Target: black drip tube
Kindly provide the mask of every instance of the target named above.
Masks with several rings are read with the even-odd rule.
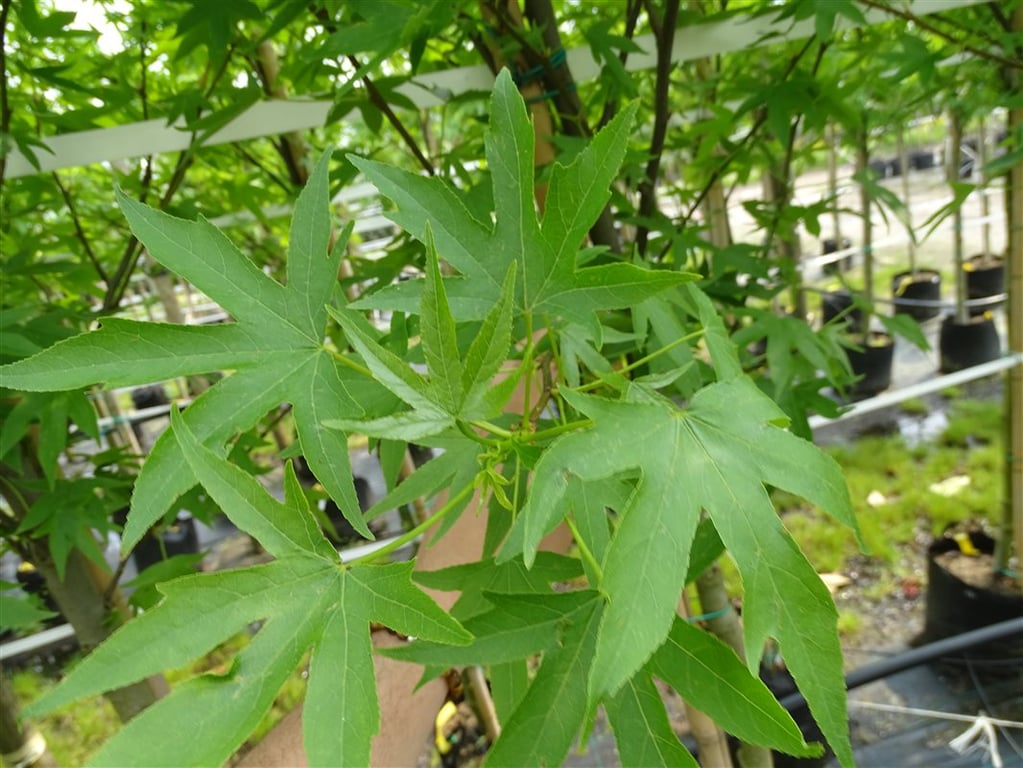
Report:
[[[922,646],[851,671],[845,678],[846,689],[850,690],[888,676],[950,654],[992,641],[1000,640],[1018,634],[1023,635],[1023,616],[967,632]],[[790,713],[806,708],[806,702],[803,694],[797,691],[782,698],[779,703]]]

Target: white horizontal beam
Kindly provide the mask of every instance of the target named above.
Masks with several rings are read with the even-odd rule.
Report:
[[[955,372],[935,377],[869,398],[855,403],[833,420],[815,413],[808,419],[811,430],[830,424],[858,417],[879,410],[897,405],[908,400],[975,380],[989,377],[1023,364],[1023,353],[1011,353],[998,359]]]
[[[108,128],[64,134],[45,139],[50,151],[39,150],[39,172],[20,152],[14,151],[7,157],[6,177],[14,178],[67,168],[184,150],[189,147],[193,137],[180,124],[172,125],[158,119]],[[746,49],[769,43],[806,38],[815,33],[813,19],[779,24],[770,15],[742,20],[735,19],[681,28],[676,32],[671,60],[676,63]],[[331,104],[329,100],[295,99],[258,102],[204,142],[209,146],[316,128],[324,125]],[[441,71],[417,77],[396,90],[422,109],[437,106],[454,96],[474,91],[489,91],[494,79],[488,68],[482,65]],[[566,53],[575,81],[584,82],[599,76],[600,68],[588,47],[580,47]],[[643,52],[630,54],[626,68],[633,71],[653,68],[656,63],[656,47],[652,34],[634,39]],[[918,0],[909,4],[919,16],[980,3],[985,0]],[[883,11],[871,9],[864,14],[871,25],[891,18]],[[853,23],[839,18],[839,26],[851,27]]]

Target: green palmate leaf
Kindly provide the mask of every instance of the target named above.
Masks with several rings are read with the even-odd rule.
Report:
[[[746,590],[744,622],[751,667],[755,667],[767,636],[777,636],[790,667],[836,753],[845,761],[849,754],[835,609],[820,580],[784,530],[766,493],[765,484],[787,489],[826,509],[842,523],[855,528],[847,491],[836,464],[813,446],[777,426],[785,421],[784,414],[746,378],[740,376],[701,389],[684,411],[665,399],[631,390],[634,401],[611,401],[563,391],[566,401],[594,421],[593,428],[558,438],[538,462],[530,494],[505,543],[498,561],[522,554],[529,565],[543,536],[560,521],[571,475],[588,482],[639,472],[636,490],[603,559],[601,589],[608,596],[589,685],[591,701],[618,691],[664,640],[672,624],[701,510],[705,510],[740,568]]]
[[[98,424],[94,409],[85,394],[81,392],[61,392],[57,393],[32,393],[18,401],[4,420],[0,433],[0,457],[4,457],[21,439],[27,432],[30,424],[34,421],[39,422],[38,453],[39,462],[51,489],[56,481],[58,474],[57,461],[67,443],[68,433],[67,425],[69,417],[86,433],[95,439],[99,439]]]
[[[95,478],[78,478],[72,481],[61,478],[57,479],[52,488],[37,498],[16,530],[18,534],[27,534],[34,538],[45,536],[59,578],[64,579],[68,556],[73,549],[78,549],[101,568],[109,569],[97,541],[96,531],[107,532],[110,528],[109,515],[112,510],[102,497],[111,481]],[[75,514],[68,514],[68,510],[73,510]]]
[[[421,298],[422,345],[428,376],[424,377],[363,329],[351,314],[329,308],[377,380],[412,407],[411,411],[368,420],[349,419],[324,421],[324,426],[347,431],[357,431],[368,436],[414,441],[442,433],[460,419],[484,418],[498,412],[511,395],[515,382],[512,377],[503,385],[493,386],[492,379],[505,359],[511,335],[513,293],[515,282],[515,263],[511,265],[504,280],[500,299],[487,315],[463,362],[459,353],[455,329],[431,236],[428,228],[428,264],[426,286]]]
[[[581,608],[564,629],[559,647],[545,653],[541,665],[527,691],[505,724],[502,732],[486,756],[484,764],[488,766],[557,765],[562,763],[587,712],[586,697],[581,695],[591,668],[602,611],[600,603],[594,600],[587,608]]]
[[[326,540],[304,503],[305,498],[291,464],[287,465],[285,475],[285,503],[281,504],[268,494],[254,477],[222,459],[199,442],[180,414],[171,409],[171,425],[179,445],[197,479],[237,527],[253,536],[268,553],[278,558],[291,554],[312,553],[332,562],[341,562],[337,552]]]
[[[614,731],[618,751],[623,767],[647,768],[651,766],[698,766],[697,762],[683,745],[671,727],[662,698],[648,673],[641,671],[624,685],[619,692],[605,703],[610,724]]]
[[[21,599],[0,594],[0,629],[17,629],[25,627],[30,627],[47,619],[54,618],[57,614],[40,608],[29,599]]]
[[[396,395],[419,412],[437,417],[445,417],[446,412],[438,401],[427,379],[412,368],[400,357],[381,345],[368,333],[346,312],[329,308],[329,312],[342,327],[352,345],[362,357],[375,378]]]
[[[563,628],[583,614],[590,615],[598,601],[597,593],[590,591],[571,592],[556,594],[548,590],[548,594],[526,595],[508,595],[492,594],[487,598],[495,605],[494,610],[464,620],[463,626],[474,638],[468,646],[454,646],[421,640],[395,648],[381,649],[381,653],[398,660],[445,668],[453,666],[472,664],[486,665],[503,663],[525,658],[536,653],[553,649],[561,644]]]
[[[205,674],[186,682],[130,722],[92,760],[96,765],[167,765],[222,764],[246,738],[272,704],[278,689],[312,648],[304,727],[305,748],[310,766],[368,765],[370,741],[380,725],[368,623],[379,622],[409,635],[447,644],[466,643],[470,636],[410,581],[412,562],[346,569],[320,532],[292,471],[287,471],[285,504],[276,501],[251,477],[201,445],[182,418],[174,414],[174,434],[201,483],[234,522],[252,533],[279,560],[252,568],[184,577],[158,586],[165,598],[155,607],[123,627],[84,660],[59,686],[46,694],[29,709],[35,713],[49,711],[80,697],[110,690],[197,658],[255,622],[264,622],[253,642],[240,652],[226,675]]]
[[[762,745],[797,756],[819,755],[821,750],[808,746],[791,717],[761,680],[750,672],[733,651],[714,636],[696,628],[681,619],[676,619],[668,639],[652,658],[648,665],[649,670],[673,687],[690,704],[711,717],[725,730],[746,742]]]
[[[480,444],[459,434],[455,437],[442,440],[444,451],[428,461],[395,487],[392,491],[366,511],[365,519],[369,520],[390,510],[410,504],[419,499],[429,499],[441,490],[458,486],[453,484],[454,478],[459,475],[468,467],[473,474],[478,468],[477,458],[481,449]]]
[[[491,172],[496,219],[493,225],[472,215],[453,189],[438,179],[422,177],[354,156],[351,161],[398,206],[391,219],[425,243],[429,227],[439,252],[464,278],[446,278],[452,312],[459,320],[478,319],[501,299],[502,285],[511,264],[518,263],[520,276],[516,304],[519,311],[562,317],[583,324],[591,324],[593,311],[628,306],[668,287],[695,279],[693,275],[645,269],[627,263],[577,268],[575,254],[609,198],[611,186],[624,157],[636,108],[633,104],[622,110],[568,166],[555,165],[543,223],[538,221],[534,204],[533,133],[522,98],[506,69],[497,77],[491,103],[491,122],[486,141],[487,162]],[[356,302],[353,307],[417,312],[424,283],[407,283],[401,286],[389,287]]]
[[[414,579],[421,585],[443,591],[458,591],[462,593],[450,612],[457,618],[464,620],[491,610],[494,604],[485,594],[548,594],[552,592],[551,584],[577,578],[582,572],[579,560],[547,552],[539,552],[532,568],[527,569],[520,558],[499,565],[490,557],[474,563],[454,566],[436,571],[417,572]]]
[[[469,419],[479,416],[486,418],[503,405],[506,400],[492,401],[489,395],[495,390],[492,380],[506,360],[511,338],[516,268],[514,262],[509,268],[501,289],[500,299],[487,315],[466,354],[462,382],[465,395],[461,408],[462,417]]]
[[[463,367],[458,348],[454,321],[449,308],[432,235],[427,224],[426,237],[427,265],[426,278],[422,301],[421,318],[422,347],[430,378],[430,385],[439,403],[450,413],[457,413],[462,403],[463,395],[462,375]]]
[[[245,257],[209,221],[182,221],[118,194],[118,199],[132,229],[151,256],[213,298],[239,322],[225,326],[187,327],[106,318],[99,330],[69,339],[31,358],[0,368],[3,386],[27,391],[51,391],[79,388],[99,383],[118,387],[220,370],[234,371],[203,394],[185,411],[184,422],[216,456],[226,456],[228,440],[253,426],[260,417],[283,402],[292,403],[297,435],[308,464],[360,535],[373,538],[362,519],[351,476],[346,435],[322,426],[323,420],[360,417],[381,400],[381,388],[339,363],[323,345],[327,319],[325,306],[335,290],[340,249],[329,250],[328,153],[324,154],[296,203],[288,248],[288,286],[275,282]],[[166,432],[157,441],[138,478],[123,543],[127,552],[196,480],[171,432]]]

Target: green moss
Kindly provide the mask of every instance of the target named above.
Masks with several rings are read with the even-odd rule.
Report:
[[[1002,426],[1004,409],[1003,404],[999,401],[957,400],[952,404],[948,425],[944,431],[941,440],[946,445],[962,447],[969,447],[977,443],[993,443],[999,440]]]
[[[905,413],[911,415],[924,415],[930,412],[930,408],[926,402],[920,398],[911,398],[900,403],[900,409]]]
[[[845,639],[849,639],[862,631],[864,622],[862,616],[853,610],[843,609],[839,611],[837,624],[837,628],[840,635]]]
[[[1002,477],[1004,470],[999,438],[1003,413],[1000,402],[961,400],[954,403],[947,430],[937,442],[908,447],[900,436],[868,436],[849,443],[832,446],[826,450],[843,469],[857,520],[869,555],[886,564],[896,564],[901,547],[911,545],[920,524],[937,534],[949,524],[968,517],[996,522],[1004,494]],[[789,493],[775,492],[772,496],[788,529],[819,571],[842,570],[848,557],[858,552],[853,535],[842,526]],[[932,485],[957,475],[969,476],[971,482],[949,498],[931,490]],[[867,501],[872,494],[881,497],[874,506]]]
[[[119,720],[112,706],[101,695],[75,702],[59,711],[37,719],[34,724],[46,739],[48,746],[58,765],[69,766],[84,765],[88,759],[119,727]],[[33,670],[19,670],[11,675],[12,686],[18,701],[27,702],[34,700],[56,685],[57,681],[46,677]]]

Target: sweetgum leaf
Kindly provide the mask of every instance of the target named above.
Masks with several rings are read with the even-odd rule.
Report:
[[[288,286],[283,286],[265,274],[209,222],[177,219],[118,193],[119,203],[133,231],[151,256],[218,302],[238,322],[222,326],[188,327],[106,318],[98,330],[73,337],[30,358],[0,368],[4,387],[32,391],[52,391],[80,388],[99,383],[118,387],[213,371],[234,371],[198,397],[185,412],[184,422],[217,457],[227,455],[227,442],[283,402],[292,403],[297,435],[308,464],[355,529],[366,538],[373,538],[362,518],[352,480],[345,434],[322,426],[324,420],[366,416],[366,408],[381,400],[379,386],[339,364],[323,344],[327,323],[326,305],[334,292],[341,249],[329,250],[328,164],[331,152],[324,153],[295,206],[288,247]],[[159,437],[139,476],[123,538],[125,552],[197,482],[170,430]]]
[[[564,759],[587,712],[586,697],[581,695],[591,668],[602,608],[598,600],[574,614],[564,630],[559,647],[545,653],[541,665],[524,696],[509,718],[502,732],[485,757],[484,766],[536,765],[560,765]]]
[[[460,408],[463,398],[463,367],[458,348],[454,319],[451,314],[441,277],[440,268],[431,232],[427,226],[426,236],[427,266],[425,287],[422,300],[421,320],[422,347],[430,378],[430,385],[439,403],[450,413],[456,413]]]
[[[629,306],[673,285],[689,282],[697,276],[676,272],[656,271],[625,263],[577,268],[576,255],[583,240],[609,198],[611,185],[624,158],[637,105],[625,107],[568,166],[555,164],[551,179],[551,190],[542,224],[537,218],[534,200],[533,131],[523,101],[507,69],[497,77],[491,101],[491,122],[486,137],[486,156],[492,179],[496,218],[493,225],[478,219],[467,209],[455,191],[439,179],[426,178],[359,157],[349,158],[398,208],[389,215],[401,227],[425,243],[430,229],[439,254],[462,274],[463,278],[445,278],[452,312],[459,320],[482,319],[483,313],[499,301],[503,281],[511,265],[518,262],[519,284],[516,302],[518,312],[546,313],[586,325],[592,324],[594,311]],[[419,310],[418,296],[427,289],[424,281],[387,287],[352,304],[356,309]]]
[[[39,607],[32,599],[11,597],[6,595],[0,595],[0,629],[17,629],[31,627],[47,619],[54,618],[57,614]]]
[[[445,591],[460,591],[460,596],[449,612],[462,621],[492,609],[493,601],[484,595],[491,594],[550,594],[552,583],[569,581],[582,575],[582,566],[578,559],[543,551],[538,553],[532,568],[527,569],[521,559],[498,564],[490,557],[473,563],[453,566],[435,571],[419,571],[413,576],[417,583],[430,588]]]
[[[676,619],[666,642],[655,654],[647,666],[651,672],[669,684],[689,703],[712,718],[720,727],[744,741],[803,757],[819,755],[822,750],[807,745],[795,723],[760,678],[750,672],[731,649],[714,636],[695,627],[681,619]]]
[[[495,605],[493,610],[464,620],[463,626],[474,638],[467,646],[454,646],[421,640],[399,647],[382,649],[381,654],[398,660],[442,667],[477,664],[484,665],[497,664],[526,658],[537,652],[548,651],[561,645],[563,628],[584,613],[589,616],[598,601],[597,593],[589,590],[556,594],[514,595],[491,594],[487,599]]]
[[[698,764],[673,731],[661,696],[648,673],[640,671],[622,687],[618,693],[605,703],[608,718],[615,734],[616,744],[623,768],[646,768],[659,765],[676,767],[691,766],[695,768]]]
[[[368,624],[377,621],[408,635],[451,645],[470,641],[467,631],[410,582],[412,562],[345,568],[318,528],[292,471],[286,474],[286,503],[278,503],[250,476],[200,444],[181,418],[175,414],[174,433],[190,464],[211,496],[237,524],[246,528],[278,559],[262,566],[180,578],[158,586],[165,598],[155,607],[123,626],[84,660],[56,687],[28,708],[35,713],[53,710],[75,699],[120,687],[165,669],[184,665],[255,622],[264,622],[254,640],[238,654],[228,674],[205,674],[187,681],[127,724],[92,760],[97,765],[167,766],[223,763],[248,736],[272,704],[278,690],[310,648],[312,656],[303,727],[306,753],[311,766],[368,765],[371,738],[380,725]]]
[[[830,512],[840,522],[855,528],[848,493],[837,465],[811,444],[778,427],[785,415],[745,377],[737,376],[699,390],[686,409],[636,388],[633,401],[614,401],[562,391],[567,403],[593,420],[593,427],[557,439],[537,463],[533,486],[498,558],[499,562],[521,554],[531,564],[541,538],[560,521],[571,476],[586,482],[640,472],[636,491],[603,557],[601,589],[610,599],[601,626],[589,688],[591,701],[616,692],[644,664],[670,631],[701,511],[705,509],[742,572],[745,589],[745,632],[751,667],[755,667],[767,636],[774,635],[829,742],[843,761],[850,760],[835,609],[819,578],[783,528],[764,487],[766,483],[800,495]]]
[[[324,421],[325,426],[346,431],[356,431],[368,436],[413,441],[440,434],[454,425],[456,421],[488,416],[502,407],[512,394],[510,386],[493,385],[492,379],[506,358],[511,337],[513,291],[515,284],[515,263],[510,266],[502,285],[500,298],[487,315],[463,362],[458,348],[455,320],[450,311],[430,230],[427,225],[427,276],[421,302],[422,349],[427,369],[425,377],[360,326],[354,314],[329,308],[377,380],[410,406],[413,410],[369,420],[348,419]]]

